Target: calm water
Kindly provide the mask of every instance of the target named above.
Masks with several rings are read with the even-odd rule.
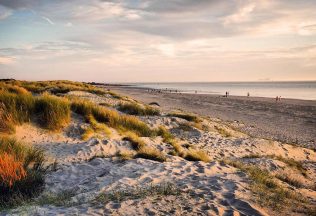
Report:
[[[230,95],[242,96],[246,96],[249,91],[250,96],[267,97],[273,97],[280,96],[283,98],[304,99],[307,100],[316,100],[316,81],[309,81],[307,82],[222,82],[188,83],[135,83],[131,85],[144,88],[160,89],[167,90],[176,90],[180,91],[184,93],[195,93],[196,90],[198,94],[217,94],[224,95],[227,90]]]

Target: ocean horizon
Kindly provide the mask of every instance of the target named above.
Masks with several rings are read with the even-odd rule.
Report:
[[[281,98],[295,99],[312,100],[316,100],[316,81],[259,81],[255,82],[154,82],[125,83],[132,87],[146,88],[151,89],[162,90],[166,90],[174,92],[177,91],[183,93],[211,94],[218,95],[223,95],[227,92],[229,92],[229,95],[236,96],[247,96],[248,92],[250,96],[259,97],[268,97],[273,98],[277,96],[281,96]]]

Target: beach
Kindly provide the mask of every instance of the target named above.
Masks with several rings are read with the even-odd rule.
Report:
[[[108,85],[104,87],[123,94],[127,95],[135,99],[148,104],[152,102],[157,102],[164,110],[169,111],[175,109],[180,109],[184,111],[191,112],[201,115],[219,119],[223,121],[236,129],[255,137],[277,140],[288,143],[295,144],[312,149],[316,149],[316,101],[312,100],[284,99],[282,97],[281,101],[276,102],[275,98],[253,97],[231,96],[227,98],[220,95],[200,94],[188,94],[172,93],[164,91],[162,92],[153,92],[147,89],[127,86]]]

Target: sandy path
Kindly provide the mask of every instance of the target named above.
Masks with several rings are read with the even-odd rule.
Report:
[[[225,121],[237,121],[240,123],[234,125],[244,132],[257,137],[267,138],[284,142],[297,143],[305,147],[316,149],[316,101],[310,101],[287,99],[283,99],[280,103],[276,103],[274,99],[270,98],[234,97],[225,98],[217,96],[211,95],[178,94],[162,93],[150,93],[143,89],[116,87],[107,87],[119,93],[130,96],[142,102],[149,103],[154,101],[159,103],[164,110],[180,109],[196,113],[202,115],[219,118]]]

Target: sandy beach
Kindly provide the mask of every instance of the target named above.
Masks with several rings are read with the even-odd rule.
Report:
[[[120,86],[107,86],[105,87],[132,97],[144,103],[158,102],[162,109],[169,111],[174,109],[178,109],[213,118],[219,118],[237,129],[247,133],[252,136],[282,141],[283,142],[297,144],[301,146],[316,149],[316,101],[289,99],[283,99],[277,103],[274,98],[249,97],[233,96],[226,98],[219,95],[195,94],[186,94],[162,92],[163,93],[152,92],[145,89]]]

